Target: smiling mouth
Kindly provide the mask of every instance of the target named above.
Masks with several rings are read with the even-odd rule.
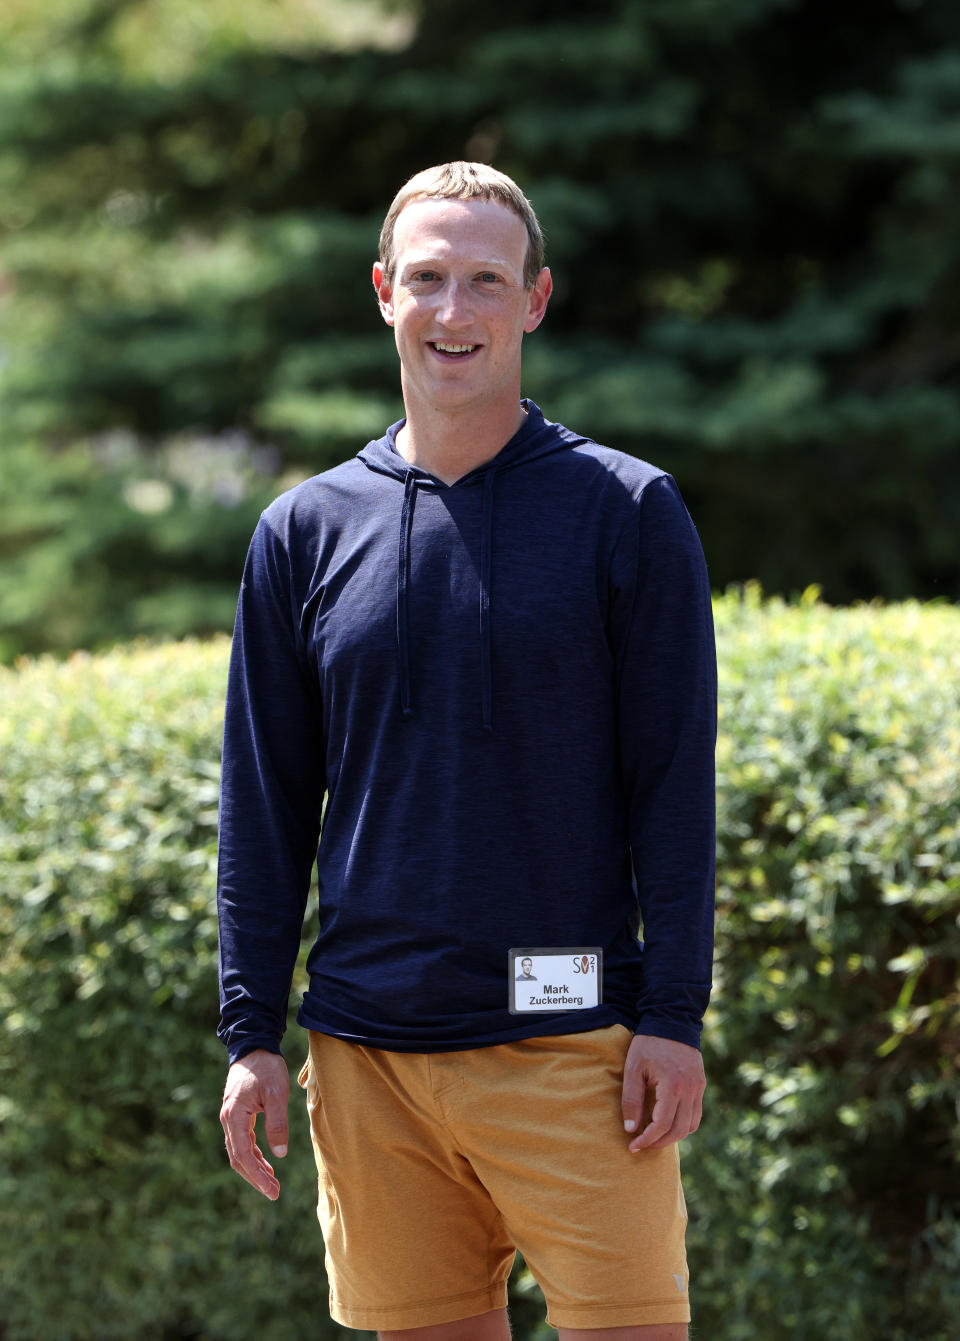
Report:
[[[456,358],[461,358],[474,352],[481,346],[474,344],[460,344],[435,341],[437,342],[429,342],[432,348],[437,352],[447,357]]]

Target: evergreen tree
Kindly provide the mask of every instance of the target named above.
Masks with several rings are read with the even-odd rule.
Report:
[[[783,593],[819,582],[828,598],[958,595],[960,503],[958,352],[952,297],[960,261],[956,219],[960,141],[960,12],[928,0],[609,0],[590,5],[494,0],[482,12],[443,0],[377,14],[348,50],[305,22],[306,4],[285,0],[276,32],[249,19],[258,6],[212,4],[208,40],[190,39],[193,6],[154,40],[150,0],[66,0],[39,15],[18,0],[0,64],[0,273],[5,290],[0,378],[0,633],[7,653],[229,626],[243,550],[260,505],[290,482],[352,454],[401,412],[395,351],[374,307],[368,273],[385,204],[406,176],[429,163],[462,156],[492,161],[522,182],[543,217],[557,287],[547,324],[529,344],[525,387],[551,416],[675,472],[703,536],[715,585],[755,578]]]

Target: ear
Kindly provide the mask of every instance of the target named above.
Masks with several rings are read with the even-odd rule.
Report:
[[[381,263],[377,261],[373,266],[372,276],[380,310],[384,320],[388,325],[393,326],[394,322],[393,295],[393,287],[386,277]]]
[[[548,267],[544,267],[539,273],[534,285],[529,294],[528,311],[524,324],[524,332],[530,333],[537,329],[544,317],[553,286],[551,273]]]

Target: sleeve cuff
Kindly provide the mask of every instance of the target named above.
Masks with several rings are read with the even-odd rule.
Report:
[[[702,1024],[684,1023],[670,1019],[658,1018],[654,1016],[641,1016],[634,1029],[635,1034],[657,1037],[684,1044],[699,1050],[701,1049]]]

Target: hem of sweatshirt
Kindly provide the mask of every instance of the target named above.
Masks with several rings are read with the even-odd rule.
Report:
[[[301,1007],[296,1020],[303,1028],[366,1046],[391,1051],[422,1053],[465,1050],[492,1046],[533,1037],[546,1037],[605,1028],[614,1023],[623,1024],[634,1033],[682,1043],[700,1050],[702,1026],[654,1018],[631,1019],[627,1014],[607,1005],[587,1012],[566,1012],[561,1016],[538,1016],[508,1030],[476,1036],[463,1036],[455,1038],[401,1038],[391,1034],[368,1033],[360,1034],[318,1016],[310,1015]],[[250,1036],[227,1044],[228,1066],[233,1064],[255,1050],[264,1050],[283,1055],[280,1041],[273,1037]]]
[[[424,1031],[415,1037],[394,1033],[355,1032],[320,1015],[309,1015],[302,1007],[296,1021],[307,1030],[324,1034],[363,1046],[389,1051],[419,1053],[463,1051],[500,1045],[535,1037],[547,1037],[598,1030],[618,1023],[633,1031],[635,1027],[635,1019],[608,1005],[592,1009],[526,1017],[509,1028],[477,1034],[465,1034],[453,1037],[438,1037]]]

